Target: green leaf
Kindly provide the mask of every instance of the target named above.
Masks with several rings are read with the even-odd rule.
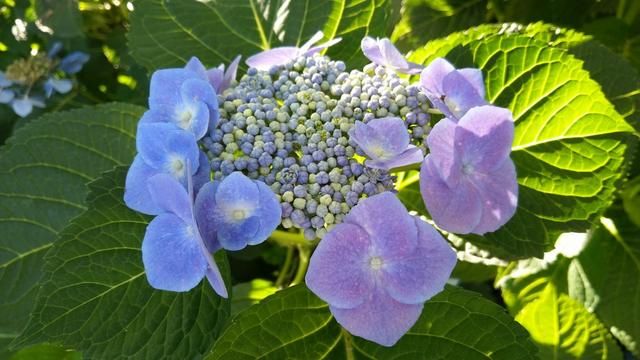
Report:
[[[400,23],[394,30],[391,39],[402,51],[410,51],[422,45],[428,41],[481,24],[485,21],[487,16],[486,11],[488,0],[410,0],[405,2]]]
[[[88,358],[113,359],[123,357],[141,359],[173,358],[178,359],[197,358],[209,349],[230,313],[229,301],[218,297],[206,280],[190,292],[180,293],[155,290],[148,285],[142,264],[141,244],[149,217],[128,209],[123,202],[124,184],[127,168],[119,167],[90,184],[91,192],[88,198],[88,209],[63,230],[58,240],[46,256],[46,265],[36,307],[24,332],[16,341],[19,346],[44,341],[60,342],[81,351]],[[228,284],[229,274],[224,252],[219,252],[216,258]]]
[[[640,357],[640,289],[640,228],[625,219],[625,215],[622,211],[618,211],[614,219],[603,218],[602,222],[603,226],[596,229],[591,240],[583,251],[575,261],[580,270],[581,277],[575,277],[571,280],[575,285],[587,290],[581,298],[611,330],[621,343],[636,355]]]
[[[503,299],[509,310],[530,333],[533,340],[540,346],[540,359],[569,359],[578,358],[601,359],[620,359],[622,355],[606,326],[594,315],[586,305],[574,298],[575,287],[570,282],[572,277],[577,275],[573,260],[557,254],[548,254],[544,260],[532,259],[515,262],[502,271],[496,283],[501,290]]]
[[[595,315],[587,311],[585,307],[565,294],[558,293],[553,286],[549,286],[540,295],[538,299],[526,305],[516,317],[516,320],[526,327],[534,341],[538,344],[541,359],[622,359],[622,353],[608,331],[602,324]]]
[[[49,344],[39,344],[19,350],[8,359],[11,360],[82,360],[82,355],[78,352],[66,349],[60,346]]]
[[[52,29],[56,37],[68,40],[75,37],[85,37],[82,28],[82,17],[80,13],[78,1],[76,0],[36,0],[35,5],[36,11],[42,24]]]
[[[614,109],[596,83],[582,67],[582,63],[561,49],[553,48],[528,36],[516,35],[490,36],[482,38],[483,31],[479,29],[465,34],[454,34],[452,42],[461,44],[454,48],[446,42],[437,42],[433,48],[430,43],[412,55],[411,60],[426,63],[438,56],[445,56],[460,67],[479,67],[484,73],[488,100],[495,105],[508,108],[513,112],[516,125],[512,156],[517,168],[519,186],[519,205],[515,216],[502,228],[485,236],[486,240],[501,247],[516,257],[541,256],[562,231],[578,231],[584,229],[610,204],[618,182],[621,178],[629,134],[633,129]]]
[[[387,348],[350,335],[333,319],[327,305],[301,284],[278,292],[237,315],[234,320],[225,330],[206,359],[294,359],[401,359],[446,358],[475,359],[535,359],[535,348],[528,338],[528,334],[497,305],[472,292],[449,286],[426,303],[421,317],[416,324],[395,346]]]
[[[231,301],[231,314],[234,315],[248,307],[273,294],[278,290],[271,281],[263,279],[254,279],[253,281],[238,284],[233,287],[233,293]]]
[[[140,107],[122,104],[105,105],[46,115],[20,128],[0,151],[0,255],[0,301],[0,313],[9,315],[0,317],[0,337],[5,345],[21,331],[35,302],[36,285],[42,275],[43,257],[56,238],[59,231],[68,225],[68,221],[85,210],[84,200],[88,192],[85,184],[95,179],[103,172],[116,166],[130,163],[135,151],[134,133],[136,124],[143,111]]]
[[[640,226],[640,176],[636,176],[633,180],[628,181],[625,185],[621,194],[622,199],[624,208],[629,218],[636,226]]]
[[[136,2],[136,11],[132,12],[129,46],[135,59],[150,71],[165,67],[182,66],[193,56],[197,56],[205,65],[216,66],[220,63],[228,63],[240,53],[245,58],[263,50],[283,45],[298,46],[307,41],[316,31],[323,30],[326,39],[341,37],[342,41],[328,50],[327,55],[342,60],[353,66],[364,65],[365,60],[360,50],[360,40],[367,35],[384,37],[392,9],[391,1],[379,0],[303,1],[211,0],[197,1],[141,0]]]

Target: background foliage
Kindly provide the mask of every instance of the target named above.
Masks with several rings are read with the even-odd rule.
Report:
[[[22,120],[0,104],[0,308],[0,359],[204,358],[208,359],[295,358],[326,358],[569,359],[573,358],[616,359],[640,357],[640,167],[636,165],[640,96],[640,2],[629,0],[396,0],[289,1],[225,0],[196,1],[144,0],[135,1],[7,0],[0,4],[0,70],[19,58],[45,50],[58,40],[68,49],[89,52],[91,59],[77,77],[77,87]],[[436,57],[445,57],[459,67],[473,66],[482,69],[489,101],[512,110],[517,127],[512,156],[516,164],[521,198],[516,216],[501,230],[483,237],[446,235],[459,253],[453,284],[428,302],[418,324],[393,348],[384,348],[347,334],[333,319],[326,305],[295,280],[311,249],[297,242],[271,241],[245,251],[218,255],[234,294],[230,301],[221,301],[204,283],[189,293],[177,294],[155,291],[147,285],[140,260],[140,244],[147,218],[127,209],[122,202],[123,175],[135,152],[135,126],[146,105],[148,74],[161,67],[182,66],[190,56],[197,56],[210,67],[275,46],[299,45],[319,29],[328,37],[344,38],[326,53],[355,69],[366,63],[358,44],[363,35],[390,37],[412,61],[427,64]],[[399,195],[409,209],[428,216],[418,192],[416,173],[400,174]]]

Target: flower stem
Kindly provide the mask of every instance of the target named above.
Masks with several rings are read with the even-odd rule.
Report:
[[[299,255],[299,259],[297,271],[295,276],[291,283],[291,286],[301,283],[304,279],[309,264],[309,260],[311,252],[311,248],[306,246],[304,247],[298,246]]]
[[[293,258],[294,248],[292,247],[288,247],[287,250],[287,254],[285,260],[285,261],[276,280],[275,285],[276,288],[280,288],[283,287],[283,284],[291,267],[292,262]]]

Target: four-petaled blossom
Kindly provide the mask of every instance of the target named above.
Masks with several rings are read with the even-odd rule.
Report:
[[[229,65],[225,72],[225,65],[221,64],[216,68],[207,69],[206,73],[210,83],[213,87],[217,94],[221,94],[225,90],[227,89],[236,78],[237,70],[241,57],[239,54]]]
[[[285,64],[301,56],[306,56],[314,54],[339,42],[342,38],[336,38],[316,46],[312,46],[322,39],[324,35],[321,30],[313,35],[312,38],[300,47],[290,47],[292,46],[280,47],[266,50],[250,57],[245,62],[250,66],[259,70],[268,71],[271,67]]]
[[[156,216],[161,211],[152,199],[147,186],[148,179],[155,175],[162,173],[170,175],[186,187],[188,179],[196,172],[199,165],[208,167],[208,163],[200,164],[201,157],[193,134],[177,128],[173,124],[163,123],[139,123],[136,142],[138,152],[127,174],[124,199],[128,207],[143,213]],[[186,164],[190,165],[190,174]]]
[[[194,216],[193,205],[193,189],[189,180],[188,191],[170,175],[164,174],[158,174],[147,180],[148,190],[160,213],[148,225],[142,244],[142,258],[147,278],[150,285],[157,289],[182,292],[188,291],[194,287],[206,276],[215,291],[224,298],[228,296],[224,281],[216,264],[211,254],[216,249],[208,249],[202,239]]]
[[[369,158],[364,162],[368,167],[386,170],[403,166],[419,163],[423,160],[424,156],[420,149],[410,144],[410,137],[403,120],[399,118],[391,117],[374,119],[366,123],[356,121],[355,125],[350,132],[350,136]]]
[[[432,130],[427,140],[430,151],[422,165],[420,176],[420,188],[426,206],[436,224],[441,228],[448,231],[462,234],[469,233],[482,234],[496,230],[507,222],[514,214],[517,206],[518,188],[514,164],[509,156],[514,135],[514,126],[511,112],[506,109],[488,105],[470,109],[457,123],[446,118],[437,123]]]
[[[153,73],[150,84],[149,109],[141,119],[141,123],[166,122],[171,123],[182,129],[191,132],[195,137],[194,141],[202,138],[210,128],[215,128],[219,119],[219,113],[217,97],[215,91],[209,82],[203,66],[198,59],[193,57],[184,69],[176,68],[158,70]]]
[[[388,191],[365,199],[353,208],[342,223],[335,226],[322,240],[313,254],[306,277],[306,283],[313,292],[330,305],[330,310],[338,322],[351,333],[385,346],[392,346],[410,329],[420,316],[424,302],[442,290],[456,262],[456,254],[442,236],[430,225],[418,218],[410,215],[396,196]]]
[[[376,39],[367,36],[361,40],[361,48],[365,56],[374,63],[395,71],[408,74],[416,74],[421,72],[424,66],[408,61],[404,57],[391,42],[388,38]]]
[[[455,67],[443,58],[438,58],[433,61],[422,71],[420,81],[422,88],[432,104],[450,119],[456,121],[462,117],[467,111],[473,107],[486,105],[485,94],[485,90],[482,72],[478,69],[473,68],[455,69]]]
[[[239,250],[244,248],[248,245],[256,245],[266,240],[281,222],[281,208],[272,190],[263,182],[250,179],[240,172],[234,172],[220,182],[211,182],[204,185],[198,193],[196,201],[196,218],[201,226],[203,237],[208,244],[218,243],[227,250]]]

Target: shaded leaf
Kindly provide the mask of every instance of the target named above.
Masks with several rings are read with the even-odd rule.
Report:
[[[391,2],[383,0],[303,1],[212,0],[198,1],[141,0],[136,2],[136,11],[132,13],[129,44],[133,57],[150,71],[165,67],[184,66],[191,56],[197,56],[206,66],[216,66],[220,63],[228,63],[240,53],[245,58],[263,50],[283,45],[299,46],[306,42],[316,31],[323,30],[326,39],[341,37],[343,41],[328,50],[328,55],[345,61],[355,67],[366,63],[359,46],[361,38],[367,35],[384,37],[392,9]]]
[[[535,359],[535,348],[528,338],[528,334],[497,305],[471,292],[450,286],[427,302],[421,317],[411,330],[393,347],[387,348],[350,335],[335,322],[326,304],[314,295],[302,284],[278,292],[237,315],[218,340],[207,359],[251,359],[259,357],[265,359],[311,359],[434,359],[438,358],[481,359]]]
[[[145,109],[136,106],[121,104],[109,104],[72,111],[49,114],[33,121],[16,131],[14,135],[0,151],[0,255],[0,308],[0,313],[8,315],[0,317],[0,332],[8,342],[21,331],[35,302],[36,285],[42,275],[43,257],[63,228],[68,225],[69,220],[86,210],[84,201],[88,191],[85,184],[97,178],[102,172],[130,162],[135,152],[134,132],[137,120]]]
[[[16,343],[22,345],[45,341],[61,342],[80,351],[88,358],[113,359],[123,357],[139,359],[173,358],[177,359],[196,358],[208,350],[230,314],[229,302],[217,296],[206,280],[189,292],[179,293],[156,290],[149,286],[142,266],[141,243],[149,217],[130,210],[123,204],[124,184],[127,168],[119,167],[90,184],[91,192],[87,200],[88,209],[63,230],[46,257],[45,271],[38,296],[38,302],[27,327]],[[219,252],[216,258],[228,283],[229,273],[224,252]]]

